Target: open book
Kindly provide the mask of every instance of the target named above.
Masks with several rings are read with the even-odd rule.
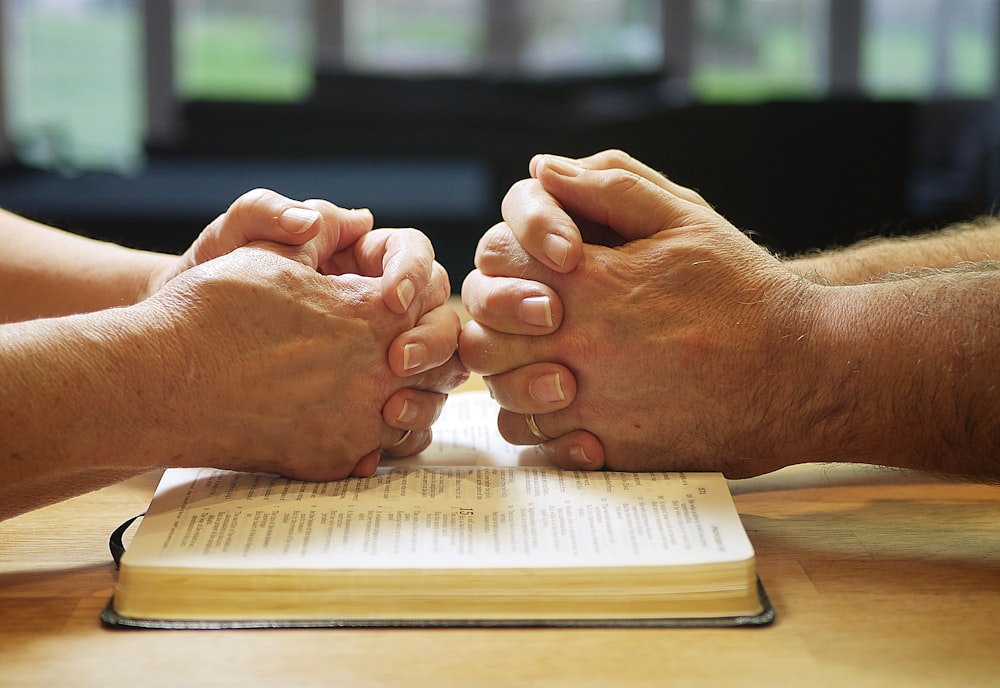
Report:
[[[753,551],[722,475],[710,473],[661,473],[569,472],[551,468],[537,449],[510,446],[495,431],[497,405],[484,393],[453,394],[435,428],[435,444],[417,457],[384,463],[373,478],[311,484],[275,476],[204,469],[168,469],[121,563],[115,594],[103,618],[114,625],[170,628],[264,626],[422,625],[638,625],[690,623],[696,625],[746,625],[768,623],[773,615],[757,581]]]

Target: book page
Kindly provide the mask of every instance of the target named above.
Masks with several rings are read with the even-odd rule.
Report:
[[[476,391],[450,395],[433,429],[433,443],[419,455],[398,459],[383,459],[382,467],[403,466],[439,466],[450,465],[473,466],[552,466],[544,454],[536,446],[518,446],[510,444],[502,437],[497,426],[498,405],[487,392]]]
[[[658,566],[665,564],[698,564],[748,560],[754,555],[721,474],[571,472],[521,462],[539,462],[540,452],[509,446],[454,409],[444,415],[437,447],[408,462],[389,462],[372,478],[322,483],[301,482],[271,475],[237,473],[208,469],[173,469],[166,471],[150,509],[125,557],[129,565],[296,569],[322,568],[401,569]],[[487,395],[469,394],[470,401],[492,409],[495,427],[495,406]],[[445,456],[447,465],[434,465],[434,458]],[[484,437],[491,445],[477,444]]]

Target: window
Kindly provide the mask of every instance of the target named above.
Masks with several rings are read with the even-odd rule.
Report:
[[[3,6],[3,51],[5,118],[9,138],[19,158],[28,163],[71,172],[80,168],[133,169],[140,161],[144,119],[140,17],[135,0],[8,0]]]
[[[538,2],[528,2],[523,4],[525,31],[522,64],[524,73],[538,76],[622,73],[656,71],[660,69],[663,59],[660,25],[660,3],[653,0],[549,0]]]
[[[860,33],[856,91],[871,97],[917,99],[936,97],[988,98],[995,88],[997,56],[997,2],[993,0],[865,0],[856,4],[861,15],[854,24]],[[692,87],[698,99],[716,101],[747,101],[778,97],[816,98],[825,95],[829,87],[830,53],[829,37],[830,17],[839,0],[701,0],[695,3],[695,55]]]
[[[177,93],[183,99],[278,101],[296,101],[307,95],[312,87],[314,37],[309,15],[311,0],[284,0],[280,3],[268,0],[175,0],[175,68]]]
[[[828,9],[828,0],[703,0],[695,4],[695,40],[692,89],[698,99],[710,101],[754,101],[777,97],[815,98],[824,94],[826,87],[826,37]]]
[[[24,162],[71,171],[80,168],[131,170],[141,163],[145,129],[156,130],[155,115],[173,100],[307,101],[319,71],[335,70],[357,75],[496,76],[535,79],[565,76],[648,74],[663,73],[677,78],[691,98],[705,102],[752,102],[773,99],[820,99],[834,92],[888,99],[959,98],[987,99],[997,86],[997,0],[591,0],[172,0],[162,5],[142,0],[1,0],[3,9],[4,125],[17,156]],[[152,41],[144,40],[144,31],[172,32],[162,63],[173,67],[151,85],[169,91],[158,100],[146,95],[144,59]],[[152,8],[173,20],[151,27]]]
[[[345,0],[345,41],[347,69],[364,72],[468,74],[485,71],[499,71],[529,76],[567,75],[658,70],[662,62],[658,0],[539,0],[522,3],[497,0]],[[506,60],[503,52],[512,46],[517,52],[516,59]]]
[[[960,97],[987,98],[994,89],[997,42],[997,4],[994,0],[868,0],[864,19],[865,31],[863,46],[863,81],[867,92],[875,97],[890,98]]]
[[[346,0],[344,8],[344,34],[345,64],[348,69],[361,72],[418,73],[447,73],[464,74],[476,71],[482,67],[486,51],[486,4],[484,0]]]

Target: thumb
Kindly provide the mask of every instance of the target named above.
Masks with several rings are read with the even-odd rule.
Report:
[[[332,254],[354,243],[358,238],[371,229],[372,217],[368,210],[346,210],[324,201],[313,200],[301,202],[290,199],[270,190],[258,189],[243,194],[221,215],[208,225],[182,257],[177,272],[225,255],[242,246],[261,241],[290,246],[305,247],[309,256],[302,261],[317,267]]]
[[[681,198],[633,171],[622,169],[587,169],[566,158],[544,154],[535,162],[535,175],[546,191],[550,194],[570,213],[580,218],[609,228],[627,241],[649,237],[664,230],[691,224],[702,206]]]
[[[321,215],[318,210],[269,190],[257,189],[242,195],[221,215],[205,228],[185,255],[193,266],[226,254],[240,247],[255,241],[269,241],[289,245],[301,245],[316,236],[321,226]]]

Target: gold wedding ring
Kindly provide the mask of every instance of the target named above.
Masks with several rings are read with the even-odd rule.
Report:
[[[529,429],[533,436],[543,442],[551,441],[553,438],[547,435],[540,430],[534,417],[534,414],[530,413],[526,415],[526,421]]]
[[[406,442],[406,441],[410,436],[412,434],[412,430],[406,430],[402,436],[395,442],[387,448],[394,448],[399,446]]]

